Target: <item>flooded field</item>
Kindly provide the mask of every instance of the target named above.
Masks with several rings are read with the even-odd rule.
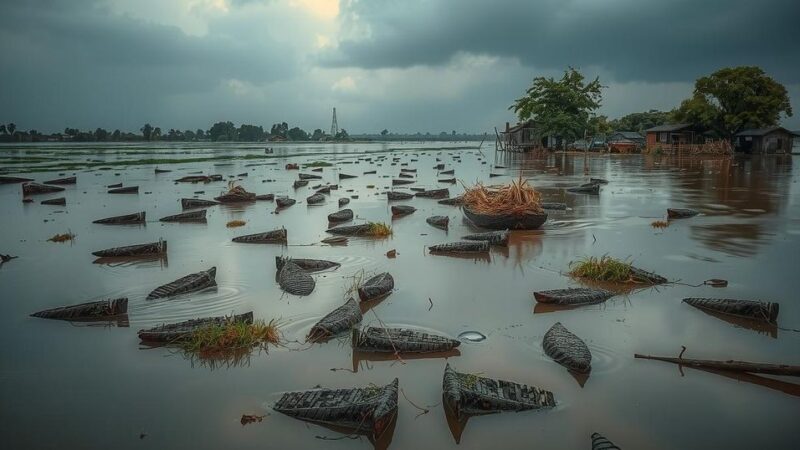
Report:
[[[676,159],[638,156],[495,155],[493,147],[473,143],[276,145],[271,155],[258,145],[49,145],[0,148],[0,175],[18,175],[38,182],[75,175],[78,183],[58,193],[32,196],[34,203],[23,203],[20,184],[0,185],[0,253],[19,256],[0,266],[0,400],[0,428],[9,448],[173,449],[354,448],[489,448],[502,440],[504,449],[589,449],[591,433],[599,432],[624,449],[797,448],[800,387],[795,379],[707,372],[633,357],[634,353],[676,357],[686,345],[685,358],[800,364],[800,307],[796,261],[800,250],[799,168],[791,156],[738,159]],[[487,257],[463,258],[428,254],[426,246],[454,241],[477,230],[463,220],[461,209],[423,198],[388,203],[385,193],[403,168],[417,168],[410,188],[448,188],[452,197],[463,191],[462,185],[437,182],[453,176],[464,183],[506,183],[521,175],[542,192],[545,201],[567,203],[567,211],[552,211],[541,230],[513,233],[507,248],[493,248]],[[323,344],[305,344],[305,336],[320,318],[343,303],[354,278],[388,271],[395,278],[395,291],[384,300],[365,309],[361,326],[402,326],[434,331],[454,338],[468,331],[487,336],[480,342],[463,341],[455,354],[401,360],[353,354],[348,335]],[[397,376],[401,392],[394,431],[376,443],[287,417],[271,410],[283,392],[320,386],[338,388],[388,384]],[[140,347],[137,330],[194,318],[247,313],[264,320],[280,319],[285,345],[224,361],[188,357],[176,349]],[[581,285],[566,274],[571,261],[603,254],[621,258],[678,282],[618,295],[601,304],[565,310],[545,309],[534,301],[532,292]],[[554,392],[554,409],[473,417],[462,427],[449,420],[442,402],[442,374],[447,363],[457,371],[532,385]],[[180,198],[211,199],[226,191],[228,179],[256,194],[288,195],[298,203],[276,214],[274,201],[209,207],[206,224],[159,223],[158,218],[182,212]],[[723,320],[681,302],[686,297],[757,299],[781,303],[777,327],[755,327],[743,321]],[[591,375],[579,381],[543,352],[544,333],[558,321],[586,342],[593,355]],[[129,298],[127,322],[81,324],[32,318],[28,314],[48,308],[116,297]],[[386,239],[351,238],[346,246],[320,245],[339,198],[351,198],[356,223],[372,221],[391,223],[393,235]],[[317,288],[305,298],[283,293],[276,282],[276,256],[327,259],[342,266],[313,275]],[[215,265],[218,288],[163,300],[144,300],[155,287]],[[94,250],[161,240],[170,244],[165,258],[122,262],[95,262]],[[233,243],[232,237],[284,227],[289,245]],[[112,226],[93,224],[92,220],[142,211],[147,213],[146,225]],[[655,229],[650,223],[665,219],[667,207],[694,208],[702,214]],[[608,179],[597,196],[565,192],[592,177]],[[314,184],[339,184],[320,206],[305,204]],[[194,174],[221,174],[225,180],[206,184],[174,183],[177,178]],[[408,204],[418,209],[413,214],[392,221],[390,204]],[[451,218],[448,232],[429,226],[424,219],[437,214]],[[108,185],[139,186],[138,194],[108,195]],[[323,178],[294,190],[298,173],[317,173]],[[266,415],[262,422],[242,426],[242,414]],[[730,281],[727,287],[696,286],[713,277]],[[301,166],[318,160],[333,164],[319,172]],[[75,233],[72,242],[47,242],[54,234]],[[40,200],[65,196],[66,206],[41,205]],[[455,175],[440,175],[434,167],[441,163]],[[231,220],[245,221],[244,227],[226,228]],[[302,170],[284,170],[286,163],[299,163]],[[339,180],[339,173],[358,177]]]

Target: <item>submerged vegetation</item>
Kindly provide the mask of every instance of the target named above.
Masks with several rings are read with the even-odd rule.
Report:
[[[259,347],[265,348],[268,344],[280,344],[281,336],[278,322],[274,319],[267,322],[258,319],[252,323],[230,321],[219,324],[213,324],[202,327],[193,332],[189,337],[181,341],[180,345],[183,350],[190,353],[195,353],[203,357],[212,357],[230,352],[253,349]]]
[[[662,220],[658,220],[653,222],[652,221],[651,226],[654,228],[659,229],[663,229],[668,227],[670,222]]]
[[[239,227],[243,226],[247,223],[246,222],[242,220],[234,220],[227,222],[226,227],[231,228]]]
[[[68,233],[61,234],[57,234],[52,237],[48,239],[48,241],[61,243],[64,242],[71,241],[77,236],[70,231],[66,232]]]
[[[521,215],[542,213],[541,196],[527,181],[520,176],[517,180],[513,181],[508,185],[486,187],[481,182],[472,187],[465,187],[465,192],[463,196],[463,204],[476,213],[496,215]]]
[[[368,236],[379,237],[387,237],[392,235],[392,227],[382,222],[368,222],[369,228],[367,234]]]
[[[627,262],[618,260],[608,256],[598,257],[588,257],[575,262],[570,263],[570,270],[569,274],[574,277],[587,279],[593,281],[624,283],[634,281],[632,275],[632,266]]]

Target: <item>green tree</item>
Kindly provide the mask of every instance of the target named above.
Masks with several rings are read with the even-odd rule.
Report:
[[[338,140],[348,140],[349,138],[349,136],[346,130],[344,129],[340,129],[340,131],[336,134],[335,139]]]
[[[588,119],[587,129],[587,133],[591,136],[606,135],[612,132],[613,128],[611,124],[608,120],[607,116],[603,115],[593,115]]]
[[[792,117],[792,109],[786,88],[767,75],[761,68],[754,66],[742,66],[721,69],[708,76],[696,80],[693,96],[683,101],[675,114],[677,121],[696,123],[715,131],[720,135],[729,138],[746,128],[774,126],[778,124],[782,114],[788,117]]]
[[[14,123],[9,123],[6,127],[8,131],[9,134],[13,136],[15,134],[16,126]]]
[[[389,133],[387,129],[383,129],[380,134],[383,136],[389,135],[387,134]]]
[[[188,129],[183,132],[184,139],[188,141],[194,141],[196,137],[196,135],[194,131]]]
[[[196,137],[198,140],[206,138],[205,137],[205,132],[201,129],[197,129],[195,132]]]
[[[672,112],[659,111],[654,109],[648,111],[629,114],[618,119],[611,120],[610,124],[614,131],[634,131],[641,132],[650,128],[668,123],[672,120]]]
[[[160,139],[162,135],[162,131],[160,127],[155,127],[152,132],[152,134],[151,136],[153,140],[160,140]]]
[[[153,130],[153,127],[148,123],[146,123],[140,130],[145,140],[149,141],[151,138]]]
[[[559,81],[552,78],[539,77],[535,78],[524,96],[516,100],[509,108],[517,114],[520,120],[535,119],[538,133],[543,136],[552,136],[563,139],[572,140],[582,136],[587,128],[590,115],[593,111],[600,107],[602,96],[601,91],[603,87],[597,78],[587,84],[583,75],[573,68],[569,67]]]
[[[301,141],[308,140],[308,133],[298,127],[294,127],[287,131],[287,135],[288,139],[295,141]]]
[[[208,130],[208,138],[214,141],[235,141],[237,137],[237,130],[234,124],[229,121],[224,122],[218,122],[212,125],[211,129]]]
[[[7,128],[5,124],[0,124],[0,133],[3,133],[1,134],[6,135],[7,133]]]
[[[108,137],[108,133],[105,129],[101,128],[97,128],[94,133],[94,137],[96,141],[106,141]]]
[[[119,141],[121,138],[121,132],[119,129],[115,129],[111,137],[112,141]]]
[[[286,139],[289,129],[288,125],[285,121],[281,123],[277,123],[272,125],[270,132],[270,136],[280,136]]]
[[[265,133],[262,126],[258,126],[243,124],[239,127],[238,134],[238,141],[245,141],[252,142],[263,141],[265,138]]]
[[[325,134],[324,133],[321,129],[315,129],[310,139],[314,141],[318,141],[324,138]]]

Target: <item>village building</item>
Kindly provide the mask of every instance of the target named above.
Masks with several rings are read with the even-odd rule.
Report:
[[[736,134],[734,138],[734,147],[736,151],[747,153],[789,153],[792,151],[793,141],[799,138],[796,134],[780,126],[763,128],[748,129]]]
[[[607,147],[610,152],[627,153],[638,151],[645,147],[646,141],[645,137],[639,133],[634,131],[618,131],[609,135],[606,142],[607,143]]]

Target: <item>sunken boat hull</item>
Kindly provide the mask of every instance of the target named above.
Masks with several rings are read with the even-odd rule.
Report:
[[[19,177],[1,176],[0,177],[0,184],[11,184],[24,183],[33,181],[32,179]]]
[[[276,267],[279,272],[287,262],[291,262],[308,272],[315,272],[339,268],[342,264],[330,261],[318,259],[294,258],[287,258],[279,256],[276,256]]]
[[[765,322],[771,324],[777,324],[777,319],[779,312],[779,304],[770,302],[755,301],[728,299],[706,298],[684,298],[683,302],[700,309],[722,314]]]
[[[231,240],[234,242],[241,243],[259,244],[268,243],[286,243],[288,234],[286,228],[281,228],[267,232],[251,234],[242,236],[235,237]]]
[[[445,205],[454,206],[459,206],[463,204],[463,199],[460,195],[459,197],[448,198],[440,200],[437,203]]]
[[[669,219],[680,219],[693,217],[699,214],[699,211],[691,209],[685,208],[667,208],[667,215]]]
[[[278,282],[282,290],[293,295],[303,296],[310,295],[313,291],[315,287],[315,281],[311,275],[296,264],[291,261],[287,261],[283,263],[278,271]]]
[[[77,180],[77,179],[74,175],[73,177],[68,177],[66,178],[56,179],[43,182],[46,184],[53,185],[71,185],[76,184]]]
[[[545,353],[555,361],[573,372],[583,374],[587,373],[591,371],[591,353],[583,340],[569,331],[559,321],[546,332],[542,342]]]
[[[320,193],[316,193],[306,198],[306,201],[308,205],[319,205],[324,203],[325,201],[325,196]]]
[[[217,286],[215,279],[216,273],[216,266],[210,269],[185,276],[174,281],[158,287],[149,293],[146,299],[149,300],[173,297],[179,295],[202,290]]]
[[[297,175],[300,180],[306,180],[304,181],[315,179],[322,179],[322,176],[311,174],[309,174],[301,173]]]
[[[118,298],[73,305],[49,309],[30,314],[33,317],[51,319],[74,321],[86,321],[110,319],[127,313],[128,298]]]
[[[601,303],[614,296],[614,293],[602,289],[588,288],[567,288],[562,289],[539,291],[534,292],[534,296],[537,302],[541,303],[561,305],[585,305]]]
[[[357,225],[338,226],[336,227],[330,228],[325,232],[329,233],[342,236],[369,236],[370,234],[371,228],[370,224],[359,224]]]
[[[203,209],[203,210],[194,211],[167,216],[158,220],[164,222],[207,222],[206,215],[207,210]]]
[[[554,202],[542,202],[541,205],[542,209],[547,210],[565,210],[568,208],[567,207],[566,203]]]
[[[147,343],[159,343],[163,344],[179,342],[187,338],[196,331],[202,328],[215,325],[222,325],[230,323],[240,323],[253,324],[253,312],[247,313],[231,316],[203,318],[199,319],[193,319],[177,323],[157,326],[152,328],[138,331],[138,336],[141,341]]]
[[[33,195],[44,194],[64,191],[65,189],[62,187],[56,186],[52,186],[31,182],[27,182],[22,185],[22,191],[24,196]]]
[[[146,218],[146,214],[143,210],[142,212],[132,214],[117,216],[92,221],[96,224],[119,225],[136,224],[141,224],[145,223]]]
[[[66,204],[66,198],[64,197],[59,197],[59,198],[44,200],[39,203],[43,205],[48,205],[65,206]]]
[[[352,344],[354,350],[366,352],[413,353],[423,353],[446,352],[460,346],[460,341],[436,334],[416,330],[401,328],[385,328],[369,327],[364,330],[353,329]]]
[[[416,208],[408,205],[398,205],[394,206],[391,206],[391,212],[393,217],[398,217],[405,216],[411,214],[416,211]]]
[[[92,252],[92,255],[102,258],[111,258],[132,257],[158,255],[163,254],[167,252],[167,241],[161,240],[157,242],[119,247],[111,248],[94,252]]]
[[[393,179],[392,181],[392,185],[405,185],[412,184],[416,181],[408,179]]]
[[[494,231],[479,233],[472,234],[461,237],[463,239],[471,241],[483,241],[487,242],[491,245],[504,246],[508,246],[509,234],[508,230],[500,230],[498,231]]]
[[[181,201],[182,209],[204,208],[212,206],[219,204],[218,202],[210,200],[198,199],[187,198],[183,198]]]
[[[394,287],[394,281],[392,276],[388,272],[384,272],[369,279],[358,288],[358,294],[361,301],[369,301],[378,299],[386,296],[390,294]]]
[[[427,190],[420,192],[416,193],[416,197],[424,198],[439,199],[445,199],[449,197],[449,189],[445,188],[443,189],[439,189]]]
[[[337,223],[346,222],[352,220],[354,216],[352,209],[346,209],[339,211],[335,212],[328,215],[328,223]]]
[[[431,254],[441,253],[445,254],[448,253],[485,253],[490,251],[490,243],[486,241],[461,241],[435,245],[428,247]]]
[[[283,197],[279,197],[275,199],[276,204],[278,208],[286,208],[291,206],[295,204],[296,200],[291,198]]]
[[[449,225],[449,216],[431,216],[426,219],[427,223],[432,226],[443,230],[447,230]]]
[[[567,192],[584,194],[593,195],[599,195],[600,189],[600,184],[592,183],[588,183],[576,187],[566,188]]]
[[[622,450],[617,446],[608,439],[596,432],[591,435],[592,450]]]
[[[256,201],[256,194],[247,192],[230,192],[213,198],[220,203],[226,204],[237,203],[247,203]]]
[[[394,201],[405,200],[413,198],[413,195],[409,193],[404,192],[390,191],[389,191],[385,194],[387,194],[387,199],[391,201]]]
[[[530,230],[537,229],[543,225],[549,216],[545,213],[517,215],[497,215],[481,214],[473,211],[467,207],[463,207],[464,216],[478,227],[497,230],[505,230],[509,229],[522,230]]]
[[[342,333],[350,329],[362,320],[362,313],[358,304],[354,298],[350,298],[345,304],[335,309],[326,315],[312,327],[308,335],[308,340],[314,342],[322,341]]]
[[[643,283],[648,283],[653,285],[667,283],[667,279],[657,274],[641,269],[632,266],[630,267],[631,273],[631,277],[636,281]]]
[[[130,186],[128,187],[123,187],[111,189],[110,189],[106,192],[109,194],[138,194],[139,188],[138,186]]]

